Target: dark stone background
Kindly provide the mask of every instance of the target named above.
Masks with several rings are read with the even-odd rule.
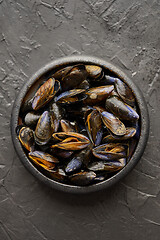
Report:
[[[160,0],[154,0],[54,0],[35,0],[0,0],[0,124],[0,229],[0,240],[7,240],[48,240],[77,240],[81,239],[104,240],[108,239],[117,240],[140,240],[160,240],[160,152],[159,148],[160,142],[160,70],[159,66],[160,54]],[[87,196],[73,196],[60,193],[46,187],[36,180],[24,167],[17,156],[13,147],[10,134],[10,123],[11,111],[14,100],[21,87],[35,71],[51,60],[72,54],[86,54],[100,57],[107,60],[121,68],[141,89],[147,102],[151,123],[149,140],[144,154],[136,168],[122,181],[109,190]]]

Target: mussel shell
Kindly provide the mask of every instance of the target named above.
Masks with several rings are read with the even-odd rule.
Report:
[[[33,131],[28,127],[21,127],[19,128],[21,129],[17,130],[18,134],[18,138],[21,143],[23,147],[29,151],[33,151],[35,146],[35,143]]]
[[[63,76],[64,77],[73,67],[74,66],[68,66],[66,67],[65,67],[59,70],[53,74],[53,77],[58,80],[61,80]]]
[[[76,88],[79,89],[85,89],[85,90],[89,89],[90,85],[88,81],[86,80],[83,81],[83,82],[79,84]]]
[[[50,170],[55,168],[55,164],[59,162],[58,159],[47,153],[45,153],[41,151],[32,151],[34,152],[30,152],[28,155],[31,160],[39,166],[45,169],[46,170]]]
[[[134,95],[132,91],[127,85],[127,84],[120,80],[121,79],[116,78],[115,81],[115,87],[119,95],[123,100],[123,101],[132,106],[136,105],[135,104],[135,99]]]
[[[73,151],[69,151],[61,149],[51,148],[50,149],[50,154],[58,157],[62,159],[60,160],[70,158],[73,153]]]
[[[134,121],[139,119],[139,115],[138,114],[133,108],[122,101],[117,97],[113,96],[114,97],[111,97],[106,100],[106,104],[105,105],[107,110],[111,112],[120,119],[125,120],[127,120]]]
[[[65,132],[77,132],[77,126],[75,122],[71,122],[68,120],[64,120],[63,118],[60,122],[62,131]]]
[[[126,157],[127,155],[127,145],[123,144],[123,145],[120,143],[112,143],[108,144],[104,144],[100,145],[97,147],[92,149],[92,152],[95,157],[101,159],[101,160],[105,160],[110,161],[115,160]]]
[[[70,175],[70,180],[72,184],[80,186],[85,186],[90,184],[91,183],[92,183],[96,176],[96,175],[97,174],[92,171],[86,172],[88,171],[83,171],[85,172],[80,172],[72,175],[71,177]]]
[[[58,104],[54,102],[52,102],[51,104],[50,102],[49,109],[49,110],[51,113],[54,112],[54,114],[57,119],[57,120],[61,120],[64,116],[65,115],[65,111],[64,108],[63,108]]]
[[[56,102],[60,104],[70,104],[82,101],[83,100],[87,97],[84,93],[85,91],[85,89],[72,89],[74,90],[67,91],[62,93],[57,97]]]
[[[43,145],[49,142],[50,139],[53,133],[52,122],[52,120],[49,112],[47,111],[45,111],[41,116],[38,121],[35,131],[35,140],[38,145]]]
[[[76,87],[85,80],[86,80],[87,75],[84,65],[78,65],[74,66],[67,72],[68,73],[64,75],[61,80],[61,86],[63,91],[68,91],[66,90],[72,89]]]
[[[98,111],[96,110],[92,110],[91,113],[90,112],[86,118],[86,123],[85,121],[87,131],[90,139],[92,143],[96,146],[100,144],[102,139],[102,133],[103,135],[102,128],[102,122],[101,117]]]
[[[91,171],[95,171],[95,172],[99,171],[103,171],[112,172],[117,171],[123,168],[126,164],[126,158],[121,158],[123,159],[120,159],[112,161],[105,161],[107,162],[102,161],[94,162],[89,165],[88,169]]]
[[[100,66],[92,65],[85,65],[86,70],[88,74],[88,77],[92,78],[94,80],[101,79],[101,78],[103,75],[103,71],[101,67]]]
[[[111,132],[117,136],[121,136],[125,135],[126,131],[125,125],[115,116],[113,114],[103,110],[103,109],[99,107],[94,107],[100,112],[102,119],[102,120],[105,125]]]
[[[65,171],[67,174],[71,174],[80,170],[82,166],[82,162],[81,158],[77,156],[77,157],[72,158],[68,163],[65,169]]]
[[[63,169],[62,168],[58,168],[58,170],[56,171],[52,171],[52,169],[49,173],[49,176],[54,180],[59,182],[63,182],[61,183],[65,182],[67,177]]]
[[[87,97],[83,102],[86,106],[86,104],[89,105],[94,105],[105,100],[111,93],[113,91],[114,87],[113,85],[107,85],[109,86],[104,86],[96,87],[88,89],[89,90],[85,92],[87,93],[85,93]]]
[[[34,127],[37,123],[40,117],[40,114],[32,111],[33,112],[29,112],[25,115],[24,119],[24,123],[28,126]]]
[[[134,135],[135,137],[136,132],[136,128],[130,127],[126,127],[126,131],[125,135],[119,137],[112,134],[112,135],[110,134],[104,137],[102,141],[103,143],[107,143],[116,142],[119,140],[120,141],[125,141],[133,137]]]
[[[53,78],[48,79],[43,85],[42,84],[35,94],[33,100],[32,104],[32,108],[35,110],[37,110],[44,106],[45,105],[50,101],[52,100],[52,99],[58,91],[60,89],[60,85],[59,81],[58,81]]]
[[[81,134],[73,132],[56,132],[58,133],[54,133],[52,137],[57,140],[62,141],[68,138],[77,138],[77,140],[88,143],[90,142],[88,138],[85,136]]]

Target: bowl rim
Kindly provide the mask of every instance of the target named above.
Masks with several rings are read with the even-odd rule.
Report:
[[[114,65],[105,60],[93,56],[79,55],[75,55],[73,56],[63,57],[50,62],[41,68],[34,74],[31,77],[23,86],[20,91],[14,102],[11,115],[11,134],[14,147],[20,159],[26,168],[38,179],[52,188],[65,192],[72,193],[89,193],[106,189],[112,186],[124,177],[133,169],[140,159],[143,153],[146,146],[149,134],[149,116],[147,106],[145,100],[141,91],[131,79],[121,70]],[[96,184],[88,186],[79,186],[69,185],[57,182],[47,177],[37,170],[30,161],[25,154],[18,139],[16,134],[15,129],[18,123],[18,117],[21,104],[23,99],[25,95],[29,89],[40,77],[53,69],[66,65],[76,64],[77,63],[81,63],[99,65],[105,68],[107,68],[118,76],[118,77],[126,82],[132,90],[136,98],[138,104],[141,117],[141,132],[138,144],[134,153],[130,160],[125,167],[116,174],[110,178],[106,180]]]

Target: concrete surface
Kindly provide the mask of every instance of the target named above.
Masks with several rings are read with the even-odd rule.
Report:
[[[1,240],[78,240],[98,240],[135,240],[160,240],[160,235],[160,124],[160,67],[160,0],[154,0],[58,0],[34,0],[0,0],[0,123],[0,235]],[[60,57],[79,53],[91,55],[103,58],[120,67],[141,89],[147,102],[151,120],[150,137],[144,154],[141,160],[134,170],[122,181],[111,189],[100,193],[87,196],[72,196],[56,192],[44,186],[33,177],[24,167],[18,158],[13,147],[10,134],[10,116],[13,103],[19,90],[32,74],[49,61]]]

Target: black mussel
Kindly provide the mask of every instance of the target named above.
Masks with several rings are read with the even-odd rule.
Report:
[[[67,177],[66,174],[62,168],[58,168],[57,171],[52,170],[50,171],[49,172],[50,177],[54,180],[59,182],[63,182],[61,183],[65,182]]]
[[[92,110],[91,113],[88,114],[86,118],[85,125],[86,123],[86,128],[90,139],[92,143],[96,146],[100,144],[101,143],[103,131],[102,130],[102,122],[101,117],[98,111],[96,110]]]
[[[41,116],[38,121],[37,126],[36,124],[35,135],[35,140],[38,145],[43,145],[47,143],[48,143],[52,136],[53,132],[52,123],[52,119],[50,113],[47,111],[45,111]]]
[[[35,94],[33,100],[32,104],[32,108],[35,110],[37,110],[44,106],[45,105],[50,101],[51,101],[57,92],[59,91],[60,87],[60,82],[54,79],[55,78],[51,78],[49,79],[42,85],[40,87]]]
[[[59,162],[58,159],[47,153],[40,151],[32,151],[34,152],[30,152],[28,155],[31,160],[37,165],[45,169],[46,170],[51,170],[55,168],[55,164]]]
[[[22,113],[22,115],[25,113],[33,110],[32,107],[33,98],[29,99],[25,101],[24,100],[21,106],[20,113]]]
[[[112,172],[117,171],[123,168],[126,164],[126,158],[122,158],[120,159],[109,161],[103,162],[105,161],[99,161],[91,163],[88,167],[89,170],[91,171],[95,171],[95,172],[99,171],[103,171]]]
[[[85,80],[77,86],[77,89],[87,89],[85,90],[89,89],[90,85],[88,81],[86,80]]]
[[[69,162],[66,167],[65,170],[65,171],[67,174],[71,174],[80,170],[82,166],[82,163],[81,158],[75,157],[73,157]]]
[[[102,119],[102,120],[105,125],[111,132],[117,136],[121,136],[125,135],[126,131],[125,125],[118,119],[120,118],[118,118],[111,113],[110,113],[99,107],[94,107],[100,112]]]
[[[76,185],[83,186],[91,184],[96,177],[96,173],[95,173],[92,171],[81,171],[81,172],[74,174],[71,176],[70,175],[70,180],[72,184]]]
[[[88,74],[88,77],[92,79],[93,80],[98,80],[96,79],[100,80],[103,76],[104,74],[102,68],[98,66],[94,65],[85,65],[86,70]]]
[[[105,84],[109,84],[108,85],[116,83],[115,82],[115,81],[117,78],[107,75],[105,75],[104,80]]]
[[[127,85],[127,84],[120,80],[121,79],[116,78],[115,80],[115,84],[114,82],[116,90],[121,98],[123,99],[123,101],[132,106],[136,105],[135,104],[135,99],[134,95],[132,91]]]
[[[66,74],[74,67],[72,66],[68,66],[66,67],[65,67],[59,70],[53,74],[53,77],[58,80],[59,80],[63,79],[61,78],[67,75]]]
[[[86,94],[87,98],[82,102],[86,105],[86,104],[89,105],[94,105],[107,99],[109,95],[110,95],[114,88],[114,86],[113,85],[109,85],[107,86],[102,86],[88,89],[85,94]]]
[[[87,167],[90,161],[91,161],[92,153],[92,147],[90,144],[88,147],[82,150],[76,154],[74,156],[68,163],[65,169],[65,170],[67,174],[71,174],[78,171],[83,167],[81,166]]]
[[[51,121],[52,132],[57,132],[57,131],[59,127],[59,123],[60,123],[59,119],[57,119],[56,114],[52,111],[48,112],[50,113]]]
[[[75,89],[68,91],[64,92],[57,97],[56,101],[57,103],[67,105],[65,104],[70,104],[78,102],[80,102],[86,98],[85,91],[84,89]]]
[[[75,66],[74,66],[61,78],[60,83],[61,81],[61,86],[63,91],[68,91],[66,90],[72,89],[76,87],[85,80],[86,80],[87,75],[84,65],[77,65]]]
[[[24,123],[28,126],[34,127],[37,123],[40,117],[40,114],[32,111],[33,112],[29,112],[25,115],[24,119]]]
[[[59,133],[54,133],[52,137],[55,139],[61,141],[56,144],[52,145],[51,144],[51,148],[58,148],[71,151],[78,150],[80,150],[87,147],[90,143],[89,139],[85,136],[81,134],[72,132],[57,132]]]
[[[115,160],[126,157],[127,155],[127,151],[128,145],[119,143],[111,143],[109,144],[104,144],[100,145],[97,147],[92,149],[92,152],[95,157],[101,159],[101,160],[105,160],[110,161]]]
[[[126,131],[125,135],[119,137],[112,134],[109,134],[103,138],[102,142],[104,143],[108,143],[117,142],[118,140],[121,141],[125,141],[133,137],[134,135],[135,137],[136,132],[136,128],[130,127],[126,127]]]
[[[73,151],[64,150],[62,149],[50,148],[50,154],[58,157],[62,159],[65,159],[70,158],[73,153]]]
[[[60,122],[62,131],[65,132],[77,132],[77,126],[76,122],[71,122],[68,120],[64,120],[63,118]]]
[[[65,113],[65,109],[63,108],[58,104],[54,102],[52,102],[51,104],[50,102],[49,109],[49,110],[51,113],[54,112],[54,114],[58,121],[59,120],[60,120],[64,117]]]
[[[112,97],[111,97],[106,100],[106,104],[105,104],[107,111],[111,112],[120,119],[125,120],[135,121],[139,119],[139,116],[137,112],[130,106],[119,99],[118,97],[114,96]]]
[[[34,135],[32,130],[28,127],[21,127],[18,129],[17,127],[18,138],[24,148],[28,150],[29,152],[34,150],[35,144]]]

